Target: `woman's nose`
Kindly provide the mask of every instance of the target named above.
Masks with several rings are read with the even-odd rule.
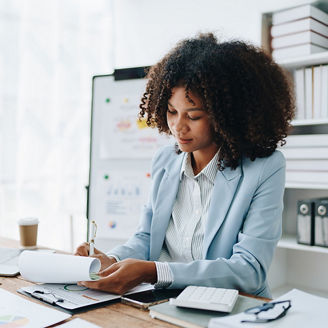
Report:
[[[181,132],[185,131],[187,127],[183,119],[179,118],[178,118],[175,125],[175,128],[177,132]]]

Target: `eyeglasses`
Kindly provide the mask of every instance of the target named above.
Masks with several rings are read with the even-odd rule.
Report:
[[[291,307],[291,301],[289,300],[285,300],[283,301],[264,303],[263,305],[250,308],[244,311],[244,313],[256,316],[253,320],[242,320],[241,323],[265,323],[273,321],[281,318],[285,316],[287,312]]]

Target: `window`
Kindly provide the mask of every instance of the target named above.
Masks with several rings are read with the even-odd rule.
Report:
[[[86,237],[86,192],[85,187],[88,183],[92,76],[112,72],[112,2],[107,0],[59,0],[55,1],[33,0],[0,0],[0,145],[0,235],[18,239],[17,219],[32,216],[40,218],[38,244],[70,251]]]

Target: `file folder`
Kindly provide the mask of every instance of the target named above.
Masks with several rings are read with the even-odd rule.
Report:
[[[312,199],[308,199],[306,200],[299,200],[297,203],[297,241],[299,244],[314,245],[314,213],[315,201]]]
[[[321,246],[328,247],[328,199],[320,199],[315,202],[315,237],[314,244],[317,246]]]

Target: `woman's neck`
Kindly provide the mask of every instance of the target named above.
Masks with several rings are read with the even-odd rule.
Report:
[[[193,169],[194,175],[196,175],[202,171],[213,158],[217,152],[219,148],[217,145],[213,145],[212,147],[208,148],[205,150],[198,150],[191,153],[191,164]]]

